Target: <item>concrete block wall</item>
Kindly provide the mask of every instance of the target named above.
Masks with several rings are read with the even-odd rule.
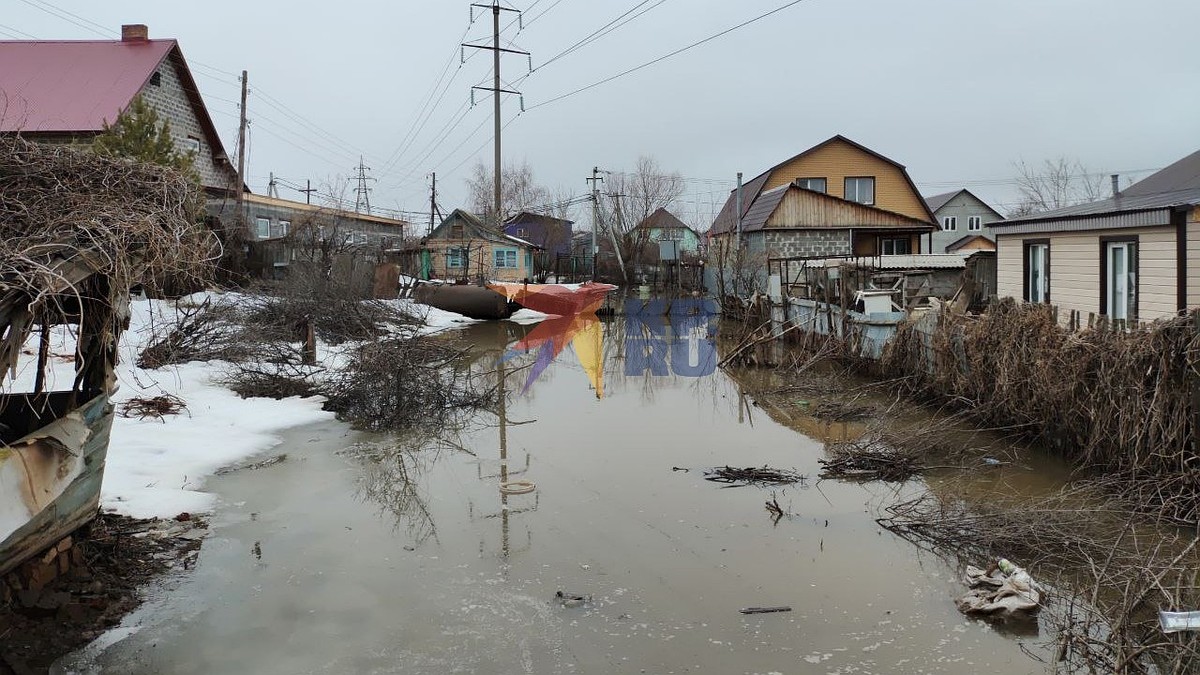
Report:
[[[790,230],[772,231],[765,231],[767,254],[773,258],[814,257],[827,256],[842,256],[851,254],[851,238],[849,230]]]
[[[159,80],[158,85],[148,82],[141,91],[142,98],[156,110],[160,117],[170,122],[172,136],[178,149],[186,151],[188,147],[188,136],[199,139],[200,148],[196,154],[195,164],[203,186],[207,188],[226,189],[235,181],[234,170],[220,167],[213,156],[213,150],[202,128],[198,117],[185,91],[177,66],[169,56],[158,66]]]

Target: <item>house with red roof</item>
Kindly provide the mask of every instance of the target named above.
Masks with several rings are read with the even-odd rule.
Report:
[[[123,25],[121,40],[53,41],[0,41],[0,133],[18,135],[37,142],[88,143],[139,95],[169,124],[178,149],[194,152],[196,165],[202,184],[211,197],[226,194],[238,183],[236,171],[224,148],[176,39],[150,39],[146,25]]]

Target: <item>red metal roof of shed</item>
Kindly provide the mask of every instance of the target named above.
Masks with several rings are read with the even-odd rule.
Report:
[[[0,41],[0,126],[0,132],[60,132],[101,131],[105,121],[112,122],[147,82],[163,60],[177,45],[175,39],[128,41]]]

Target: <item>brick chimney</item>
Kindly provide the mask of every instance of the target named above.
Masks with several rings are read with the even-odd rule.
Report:
[[[140,42],[148,40],[148,27],[144,24],[127,24],[121,26],[121,38],[122,42]]]

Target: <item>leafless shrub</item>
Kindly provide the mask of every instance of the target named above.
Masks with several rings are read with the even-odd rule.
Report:
[[[1059,326],[1048,307],[1004,301],[977,318],[938,313],[935,326],[914,324],[903,327],[885,351],[880,367],[885,372],[905,375],[902,387],[911,393],[945,402],[965,411],[973,419],[994,426],[1019,426],[1026,434],[1054,448],[1079,467],[1122,477],[1124,484],[1148,498],[1133,504],[1141,512],[1194,525],[1200,522],[1200,468],[1191,428],[1193,387],[1199,374],[1196,358],[1200,344],[1191,315],[1126,330],[1090,329],[1072,332]],[[1120,489],[1121,481],[1108,485]]]
[[[1052,630],[1054,671],[1076,673],[1191,673],[1200,662],[1200,643],[1193,633],[1166,636],[1158,625],[1157,610],[1193,609],[1200,605],[1200,560],[1195,533],[1137,523],[1124,500],[1115,499],[1091,485],[1077,485],[1050,496],[1032,499],[996,499],[968,501],[960,495],[942,497],[933,492],[890,506],[878,521],[886,529],[923,548],[973,563],[1003,557],[1020,561],[1051,594],[1053,599],[1041,614]]]
[[[247,310],[244,321],[247,325],[279,335],[292,335],[301,340],[306,324],[311,323],[319,339],[331,344],[341,344],[348,341],[372,339],[384,334],[391,328],[413,325],[418,322],[391,303],[364,299],[358,288],[347,281],[323,278],[319,275],[296,274],[284,281],[266,285],[261,290],[260,301]]]
[[[174,320],[162,325],[154,326],[154,334],[137,358],[137,367],[151,369],[194,361],[234,361],[243,358],[246,350],[242,345],[234,309],[231,304],[218,302],[214,303],[211,298],[205,298],[200,304],[177,304]]]
[[[454,410],[487,408],[494,402],[495,392],[493,388],[479,389],[466,368],[455,367],[454,363],[464,352],[432,338],[389,338],[365,343],[356,349],[349,365],[332,376],[321,388],[321,393],[329,398],[327,408],[359,426],[374,430],[403,428],[421,424],[436,424]]]

